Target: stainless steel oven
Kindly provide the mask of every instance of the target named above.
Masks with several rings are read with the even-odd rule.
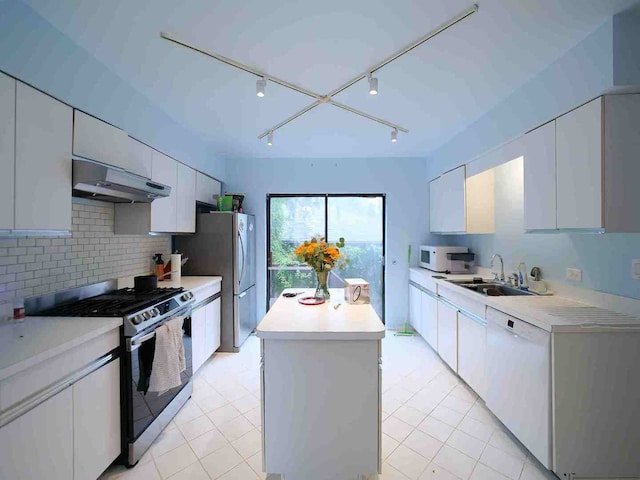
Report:
[[[193,390],[191,381],[192,373],[191,305],[188,305],[145,330],[129,338],[125,338],[123,343],[124,347],[122,367],[122,405],[123,453],[129,466],[135,465],[143,454],[191,396]],[[179,316],[184,317],[182,337],[187,368],[180,374],[181,384],[177,387],[162,393],[148,391],[150,375],[152,371],[156,339],[156,328]],[[172,308],[169,304],[165,308]]]

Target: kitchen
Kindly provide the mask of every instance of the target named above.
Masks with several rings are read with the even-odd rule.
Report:
[[[580,434],[579,439],[608,433],[611,449],[590,449],[591,464],[564,446],[572,441],[570,421],[543,449],[551,459],[539,453],[541,434],[522,429],[512,403],[498,407],[501,385],[489,387],[475,367],[491,360],[492,336],[487,332],[485,350],[469,348],[479,328],[513,320],[515,328],[534,326],[561,342],[572,334],[568,325],[557,320],[557,309],[582,306],[611,326],[592,326],[586,341],[610,335],[612,344],[593,343],[596,353],[611,352],[611,371],[581,371],[585,379],[606,377],[639,359],[632,329],[639,310],[636,163],[629,160],[637,149],[638,14],[636,1],[586,2],[584,7],[548,0],[525,6],[492,1],[375,74],[377,96],[367,75],[339,96],[340,101],[411,131],[382,127],[333,105],[322,105],[273,132],[269,128],[307,105],[307,99],[267,77],[259,99],[255,76],[162,38],[161,32],[306,87],[325,92],[472,7],[461,2],[441,2],[428,9],[412,1],[397,7],[325,5],[322,14],[301,6],[271,10],[255,3],[241,13],[233,2],[221,2],[215,15],[204,1],[180,12],[169,4],[116,9],[98,4],[4,1],[0,21],[2,204],[0,255],[2,315],[8,319],[23,298],[27,314],[39,311],[30,298],[107,282],[99,295],[134,286],[133,277],[152,273],[151,257],[160,252],[165,263],[177,249],[186,258],[180,280],[164,280],[158,287],[181,287],[195,298],[170,297],[176,307],[141,321],[145,335],[152,319],[191,310],[191,400],[152,426],[153,435],[131,470],[112,463],[122,452],[117,367],[139,362],[120,354],[119,345],[139,332],[132,320],[128,337],[125,317],[96,317],[91,334],[82,318],[32,317],[3,323],[0,386],[3,456],[1,477],[36,478],[44,470],[52,478],[96,478],[108,467],[105,478],[258,478],[286,471],[263,470],[263,421],[261,413],[260,346],[278,340],[249,334],[270,311],[270,199],[285,195],[317,195],[329,204],[336,195],[370,195],[382,198],[381,317],[386,327],[382,344],[382,378],[370,380],[382,389],[378,433],[370,447],[381,462],[357,473],[389,478],[555,478],[623,478],[638,477],[638,464],[620,454],[619,444],[638,445],[635,409],[623,400],[612,406],[589,380],[587,386],[603,410],[627,412]],[[206,214],[216,194],[243,192],[243,211],[254,216],[253,299],[245,310],[253,314],[242,330],[229,306],[248,288],[232,289],[235,272],[197,270],[211,250],[233,249],[234,234],[211,249],[190,251],[187,243],[200,237],[201,215],[237,217],[230,213]],[[420,245],[470,247],[477,270],[459,280],[502,278],[500,255],[506,281],[524,261],[523,278],[538,266],[550,296],[485,296],[420,269]],[[88,201],[73,179],[82,162],[109,167],[100,182],[117,184],[110,175],[122,171],[171,190],[168,196],[141,203]],[[29,455],[31,473],[20,473],[19,452],[37,440],[14,425],[40,409],[32,401],[43,392],[64,415],[43,415],[34,421],[48,426],[39,436],[50,455]],[[333,319],[372,307],[348,304],[332,290]],[[576,365],[583,347],[572,345],[552,358]],[[98,368],[53,391],[54,382],[91,364]],[[634,398],[638,390],[631,382],[608,385],[621,398]],[[565,302],[541,313],[528,306],[536,300]],[[349,48],[333,47],[326,21],[336,21],[335,35]],[[110,450],[94,447],[96,431],[112,439]],[[324,231],[309,231],[333,239],[329,208]],[[300,36],[300,52],[278,50]],[[138,314],[152,314],[163,299],[154,299]],[[159,193],[149,185],[137,185],[145,195]],[[88,380],[102,375],[98,392]],[[416,330],[417,336],[394,336],[403,330]],[[350,244],[361,240],[337,230]],[[509,386],[522,384],[504,371]],[[555,400],[546,405],[556,419]],[[340,75],[325,65],[347,68]],[[375,48],[361,44],[367,37]]]

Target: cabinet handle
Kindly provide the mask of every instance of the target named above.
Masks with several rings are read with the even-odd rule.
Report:
[[[165,187],[162,185],[156,184],[152,182],[146,182],[146,184],[148,187],[153,188],[159,190],[165,190]]]

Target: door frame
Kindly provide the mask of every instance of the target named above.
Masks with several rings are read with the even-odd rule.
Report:
[[[382,309],[381,320],[385,325],[386,309],[386,226],[387,221],[386,212],[386,194],[382,193],[306,193],[302,194],[288,193],[266,193],[266,263],[265,267],[266,277],[265,285],[266,291],[266,311],[269,311],[270,305],[269,273],[270,253],[270,236],[271,232],[270,225],[270,207],[272,198],[311,197],[324,198],[325,217],[324,234],[326,239],[328,234],[328,206],[329,198],[350,197],[358,197],[369,198],[373,197],[382,199]]]

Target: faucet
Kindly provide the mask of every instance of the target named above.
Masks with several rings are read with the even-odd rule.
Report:
[[[498,273],[492,271],[493,275],[494,273],[495,280],[499,280],[503,282],[505,281],[504,269],[504,265],[502,257],[498,254],[497,253],[492,256],[490,265],[493,270],[494,265],[494,261],[497,257],[500,261],[501,265],[501,269],[500,274],[498,277]]]

